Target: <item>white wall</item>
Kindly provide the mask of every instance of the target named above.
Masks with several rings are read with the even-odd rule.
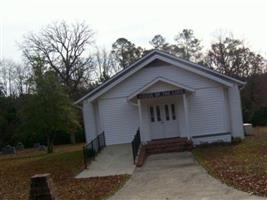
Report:
[[[104,131],[103,122],[101,119],[99,108],[98,102],[96,102],[92,105],[94,105],[94,109],[96,122],[96,133],[99,134],[103,132]]]
[[[96,136],[97,131],[96,126],[95,111],[94,107],[92,103],[87,101],[84,101],[83,104],[83,110],[82,108],[83,114],[84,125],[85,131],[85,135],[86,141],[87,143],[94,139]]]
[[[102,95],[101,99],[109,98],[126,97],[133,93],[147,84],[158,77],[163,77],[169,79],[169,80],[186,86],[190,88],[196,88],[194,89],[209,87],[216,87],[220,86],[220,84],[203,77],[171,65],[163,65],[165,66],[151,67],[147,67],[139,71],[110,90],[106,93]]]
[[[233,137],[237,137],[244,138],[243,120],[242,116],[241,103],[240,96],[240,92],[237,84],[235,84],[234,87],[228,89],[229,108],[230,110],[229,115],[230,113],[231,125],[232,135]]]
[[[151,86],[142,92],[143,93],[149,93],[158,92],[172,90],[176,90],[177,88],[177,87],[161,81],[160,81],[156,83]]]
[[[99,110],[101,114],[100,114],[102,117],[106,140],[107,145],[124,143],[128,143],[132,141],[133,137],[136,133],[137,129],[139,125],[138,111],[136,106],[132,105],[129,105],[126,98],[116,98],[114,99],[101,99],[99,102]]]
[[[230,132],[229,123],[229,117],[227,114],[227,108],[225,104],[224,91],[223,87],[214,87],[212,88],[207,88],[199,89],[194,93],[190,96],[188,96],[189,106],[189,114],[190,124],[191,136],[204,135],[217,133],[221,133]]]

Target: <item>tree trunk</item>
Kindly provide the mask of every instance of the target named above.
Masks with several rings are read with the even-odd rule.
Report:
[[[54,147],[54,143],[53,145],[54,140],[52,136],[47,136],[47,153],[53,153]]]
[[[74,133],[70,133],[70,140],[71,144],[76,144],[76,140],[75,135]]]

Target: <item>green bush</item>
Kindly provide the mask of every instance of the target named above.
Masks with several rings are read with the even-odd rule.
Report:
[[[262,107],[258,109],[254,112],[254,113],[252,117],[251,123],[252,121],[253,126],[263,126],[267,125],[267,107]]]

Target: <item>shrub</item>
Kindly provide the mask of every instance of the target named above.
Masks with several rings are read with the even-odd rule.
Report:
[[[253,126],[263,126],[267,125],[267,107],[261,107],[255,111],[252,117],[252,121],[251,119]]]

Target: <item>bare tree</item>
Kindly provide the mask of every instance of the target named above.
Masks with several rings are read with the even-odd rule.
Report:
[[[67,23],[63,21],[61,22],[57,22],[47,26],[40,31],[40,33],[36,34],[31,33],[26,36],[24,41],[21,46],[23,54],[26,59],[30,64],[35,61],[36,57],[43,59],[48,69],[53,70],[57,73],[61,80],[64,85],[69,89],[69,93],[73,98],[76,90],[80,87],[84,87],[84,82],[88,79],[90,75],[90,71],[92,67],[92,59],[88,51],[89,48],[93,42],[93,37],[94,33],[86,24],[82,23],[67,24]]]
[[[0,78],[1,84],[3,89],[2,90],[5,95],[7,95],[11,94],[12,89],[12,85],[11,82],[12,78],[10,77],[13,73],[12,72],[13,65],[14,63],[9,60],[2,60],[0,64]]]
[[[95,56],[94,55],[95,60],[94,65],[95,65],[94,70],[96,79],[100,82],[102,82],[108,79],[113,75],[120,71],[121,69],[118,63],[117,63],[113,54],[109,52],[105,49],[101,49],[97,48]]]
[[[29,66],[27,65],[17,64],[16,66],[15,64],[14,70],[15,76],[14,74],[15,78],[14,81],[13,79],[17,92],[18,95],[25,94],[25,93],[28,94],[29,92],[29,88],[30,86],[29,81],[28,81],[31,75],[31,71]]]
[[[14,62],[11,60],[2,60],[0,63],[0,82],[2,93],[6,95],[20,95],[28,92],[28,81],[27,81],[30,75],[29,70],[25,65],[18,64]]]

